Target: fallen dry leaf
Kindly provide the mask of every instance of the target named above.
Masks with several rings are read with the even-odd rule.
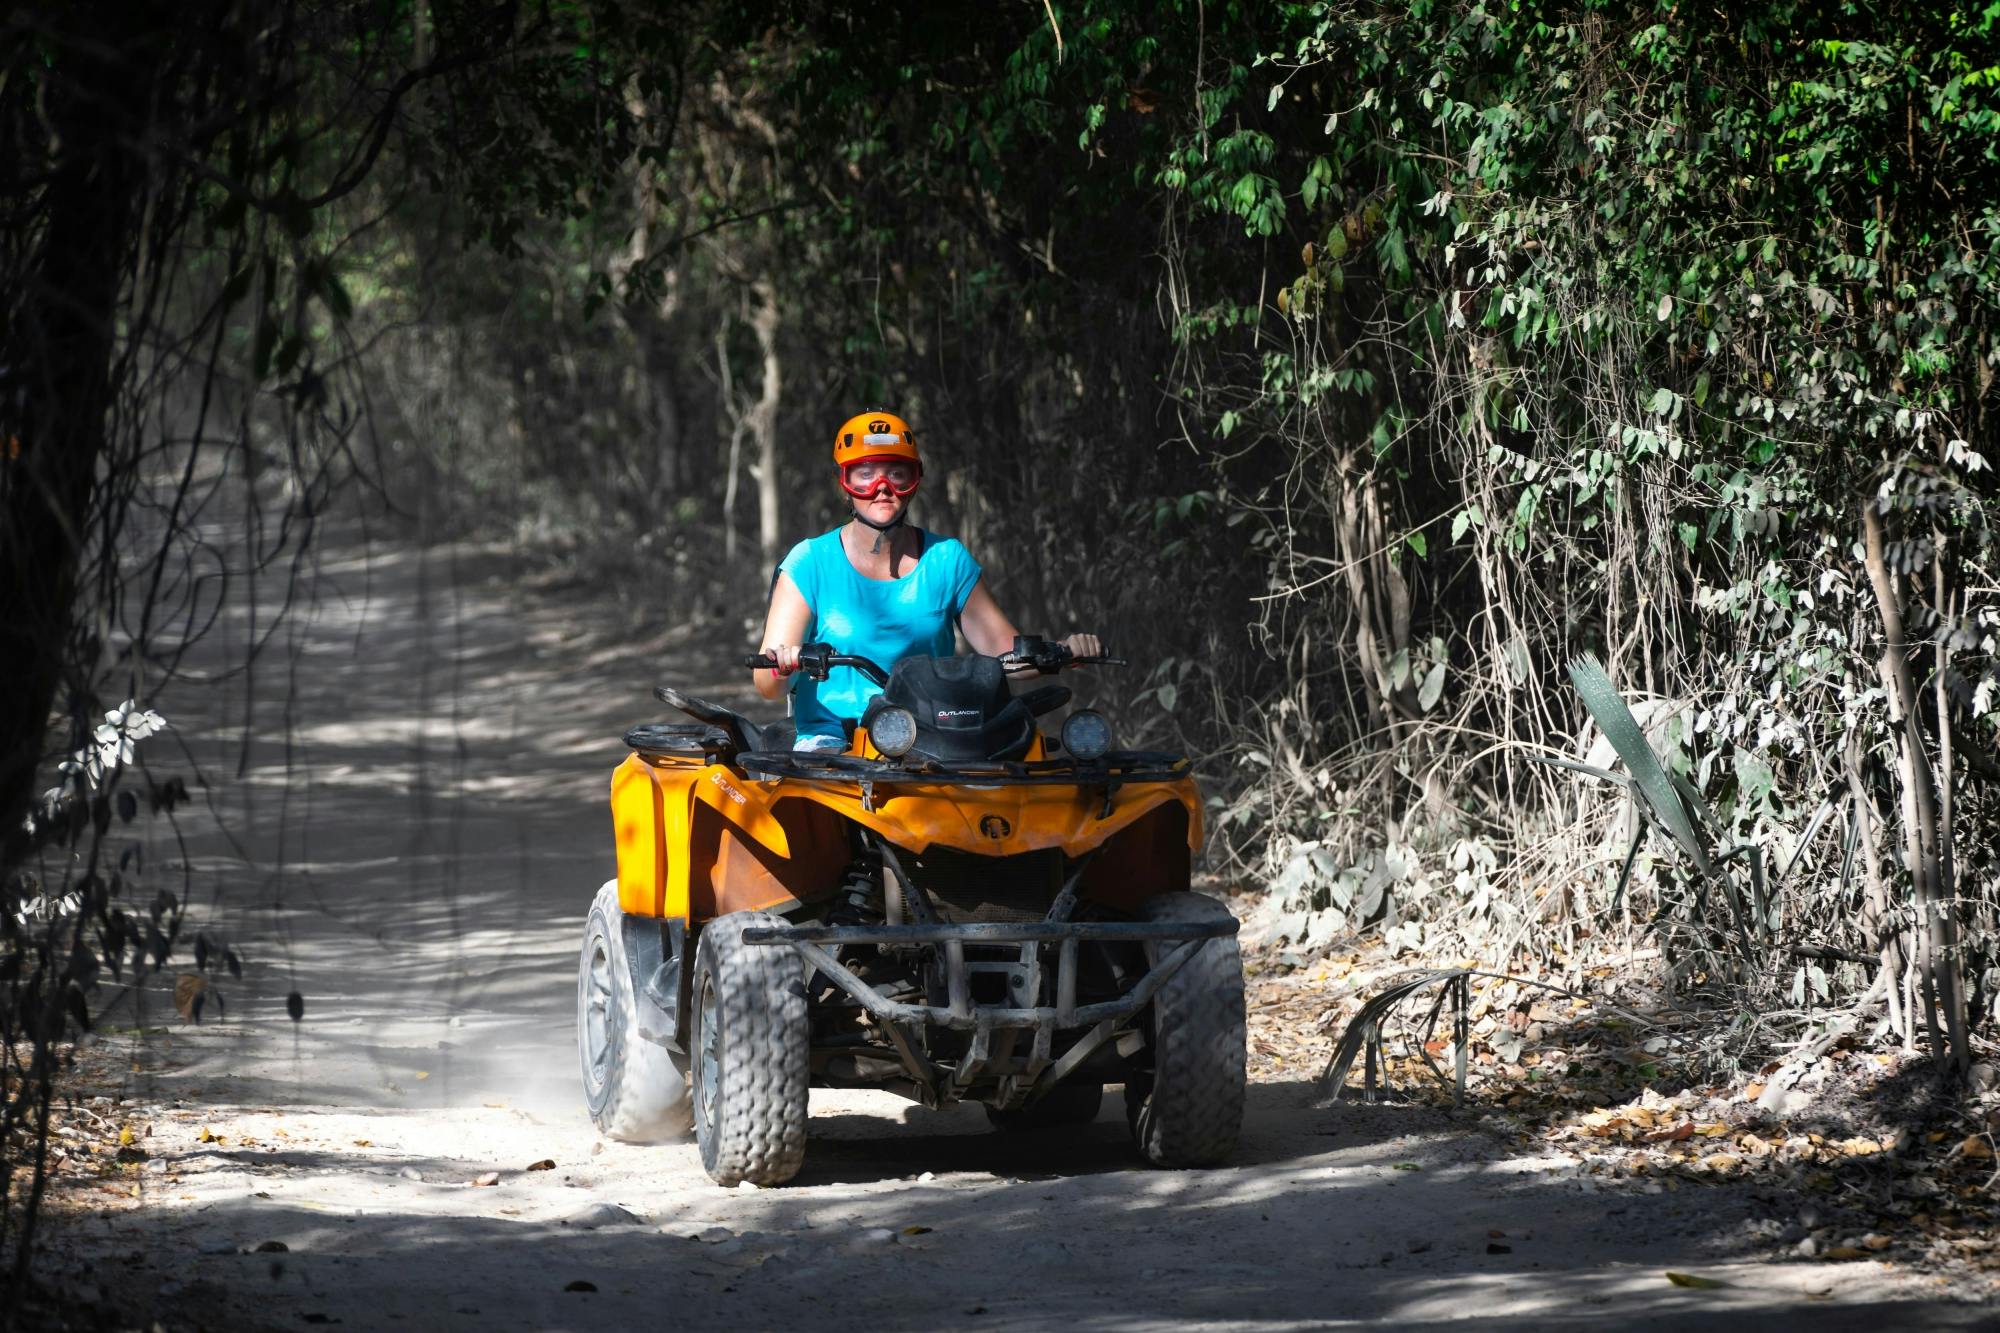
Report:
[[[529,1165],[526,1170],[531,1172],[553,1170],[556,1164],[553,1159],[542,1159]]]
[[[177,1011],[184,1020],[194,1021],[197,1000],[205,994],[208,984],[207,979],[198,973],[184,973],[177,978],[174,990],[174,1004]]]
[[[1693,1122],[1685,1121],[1678,1125],[1667,1129],[1659,1130],[1644,1136],[1644,1142],[1683,1142],[1694,1136],[1695,1130]]]
[[[1664,1275],[1672,1284],[1680,1287],[1698,1289],[1715,1289],[1725,1287],[1727,1284],[1719,1280],[1689,1273],[1667,1270]]]
[[[1972,1135],[1966,1137],[1956,1148],[1955,1155],[1963,1158],[1977,1160],[1991,1160],[1994,1156],[1994,1149],[1984,1136]]]
[[[476,1187],[487,1187],[496,1186],[499,1182],[499,1172],[486,1172],[475,1178],[471,1183]]]
[[[1869,1257],[1869,1251],[1855,1246],[1838,1246],[1827,1249],[1820,1257],[1826,1260],[1839,1261],[1861,1259]]]

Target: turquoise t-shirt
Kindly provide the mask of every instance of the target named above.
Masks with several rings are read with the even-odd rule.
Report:
[[[982,570],[960,542],[917,529],[921,549],[915,567],[894,581],[869,579],[858,572],[846,555],[839,528],[797,544],[778,566],[800,591],[813,614],[806,641],[829,643],[836,653],[865,657],[888,671],[901,659],[915,655],[950,656],[955,652],[955,625]],[[853,668],[835,667],[823,683],[801,675],[794,677],[794,720],[799,737],[845,737],[841,719],[857,720],[880,688]]]

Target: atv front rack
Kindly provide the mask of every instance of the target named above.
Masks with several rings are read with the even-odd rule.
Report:
[[[1029,761],[1009,760],[955,761],[873,759],[844,754],[804,751],[745,751],[735,760],[746,773],[759,777],[883,784],[1071,785],[1076,786],[1177,781],[1192,775],[1187,758],[1163,752],[1114,751],[1097,760],[1058,759]]]
[[[745,944],[788,946],[877,1020],[928,1105],[944,1100],[948,1084],[967,1087],[991,1057],[994,1031],[1033,1029],[1032,1049],[1019,1066],[1019,1100],[1032,1102],[1059,1083],[1116,1034],[1208,940],[1237,934],[1237,921],[1220,921],[961,923],[838,926],[820,925],[753,927],[742,933]],[[914,1004],[890,999],[842,963],[826,946],[848,945],[939,945],[943,950],[948,1004]],[[1114,999],[1079,1006],[1076,1001],[1080,943],[1142,943],[1152,941],[1173,944],[1128,991]],[[1040,945],[1057,944],[1054,1006],[973,1004],[970,975],[977,967],[997,966],[1021,973],[1026,993],[1039,994]],[[904,1024],[931,1025],[974,1033],[970,1051],[954,1073],[941,1072],[916,1052],[902,1028]],[[1020,946],[1019,965],[967,963],[966,944]],[[1050,1058],[1057,1029],[1092,1028],[1058,1059]]]

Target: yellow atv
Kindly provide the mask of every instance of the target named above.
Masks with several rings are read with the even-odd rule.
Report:
[[[1200,800],[1184,757],[1113,749],[1104,717],[1078,709],[1050,736],[1035,720],[1070,701],[1070,689],[1049,683],[1013,694],[1009,669],[1042,672],[1116,659],[1075,659],[1063,645],[1022,637],[1009,657],[906,658],[891,671],[815,644],[800,650],[801,668],[816,678],[849,666],[883,686],[842,753],[792,751],[787,726],[765,730],[734,712],[662,686],[656,695],[696,721],[635,726],[612,784],[618,876],[601,888],[586,923],[578,983],[578,1036],[587,1103],[598,1128],[615,1138],[654,1139],[694,1133],[706,1171],[720,1184],[777,1185],[796,1174],[804,1157],[809,1086],[886,1088],[931,1107],[978,1100],[1000,1128],[1036,1128],[1094,1120],[1106,1084],[1121,1084],[1134,1141],[1151,1162],[1179,1167],[1219,1164],[1235,1149],[1245,1093],[1245,1017],[1236,921],[1220,902],[1188,891],[1191,859],[1203,836]]]

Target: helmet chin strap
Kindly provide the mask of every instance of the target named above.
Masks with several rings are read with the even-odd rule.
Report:
[[[896,517],[884,523],[879,523],[865,516],[856,505],[851,507],[852,516],[861,523],[875,530],[876,538],[871,550],[871,554],[879,554],[885,540],[893,530],[904,525],[908,518],[909,507],[905,505],[898,513]]]

